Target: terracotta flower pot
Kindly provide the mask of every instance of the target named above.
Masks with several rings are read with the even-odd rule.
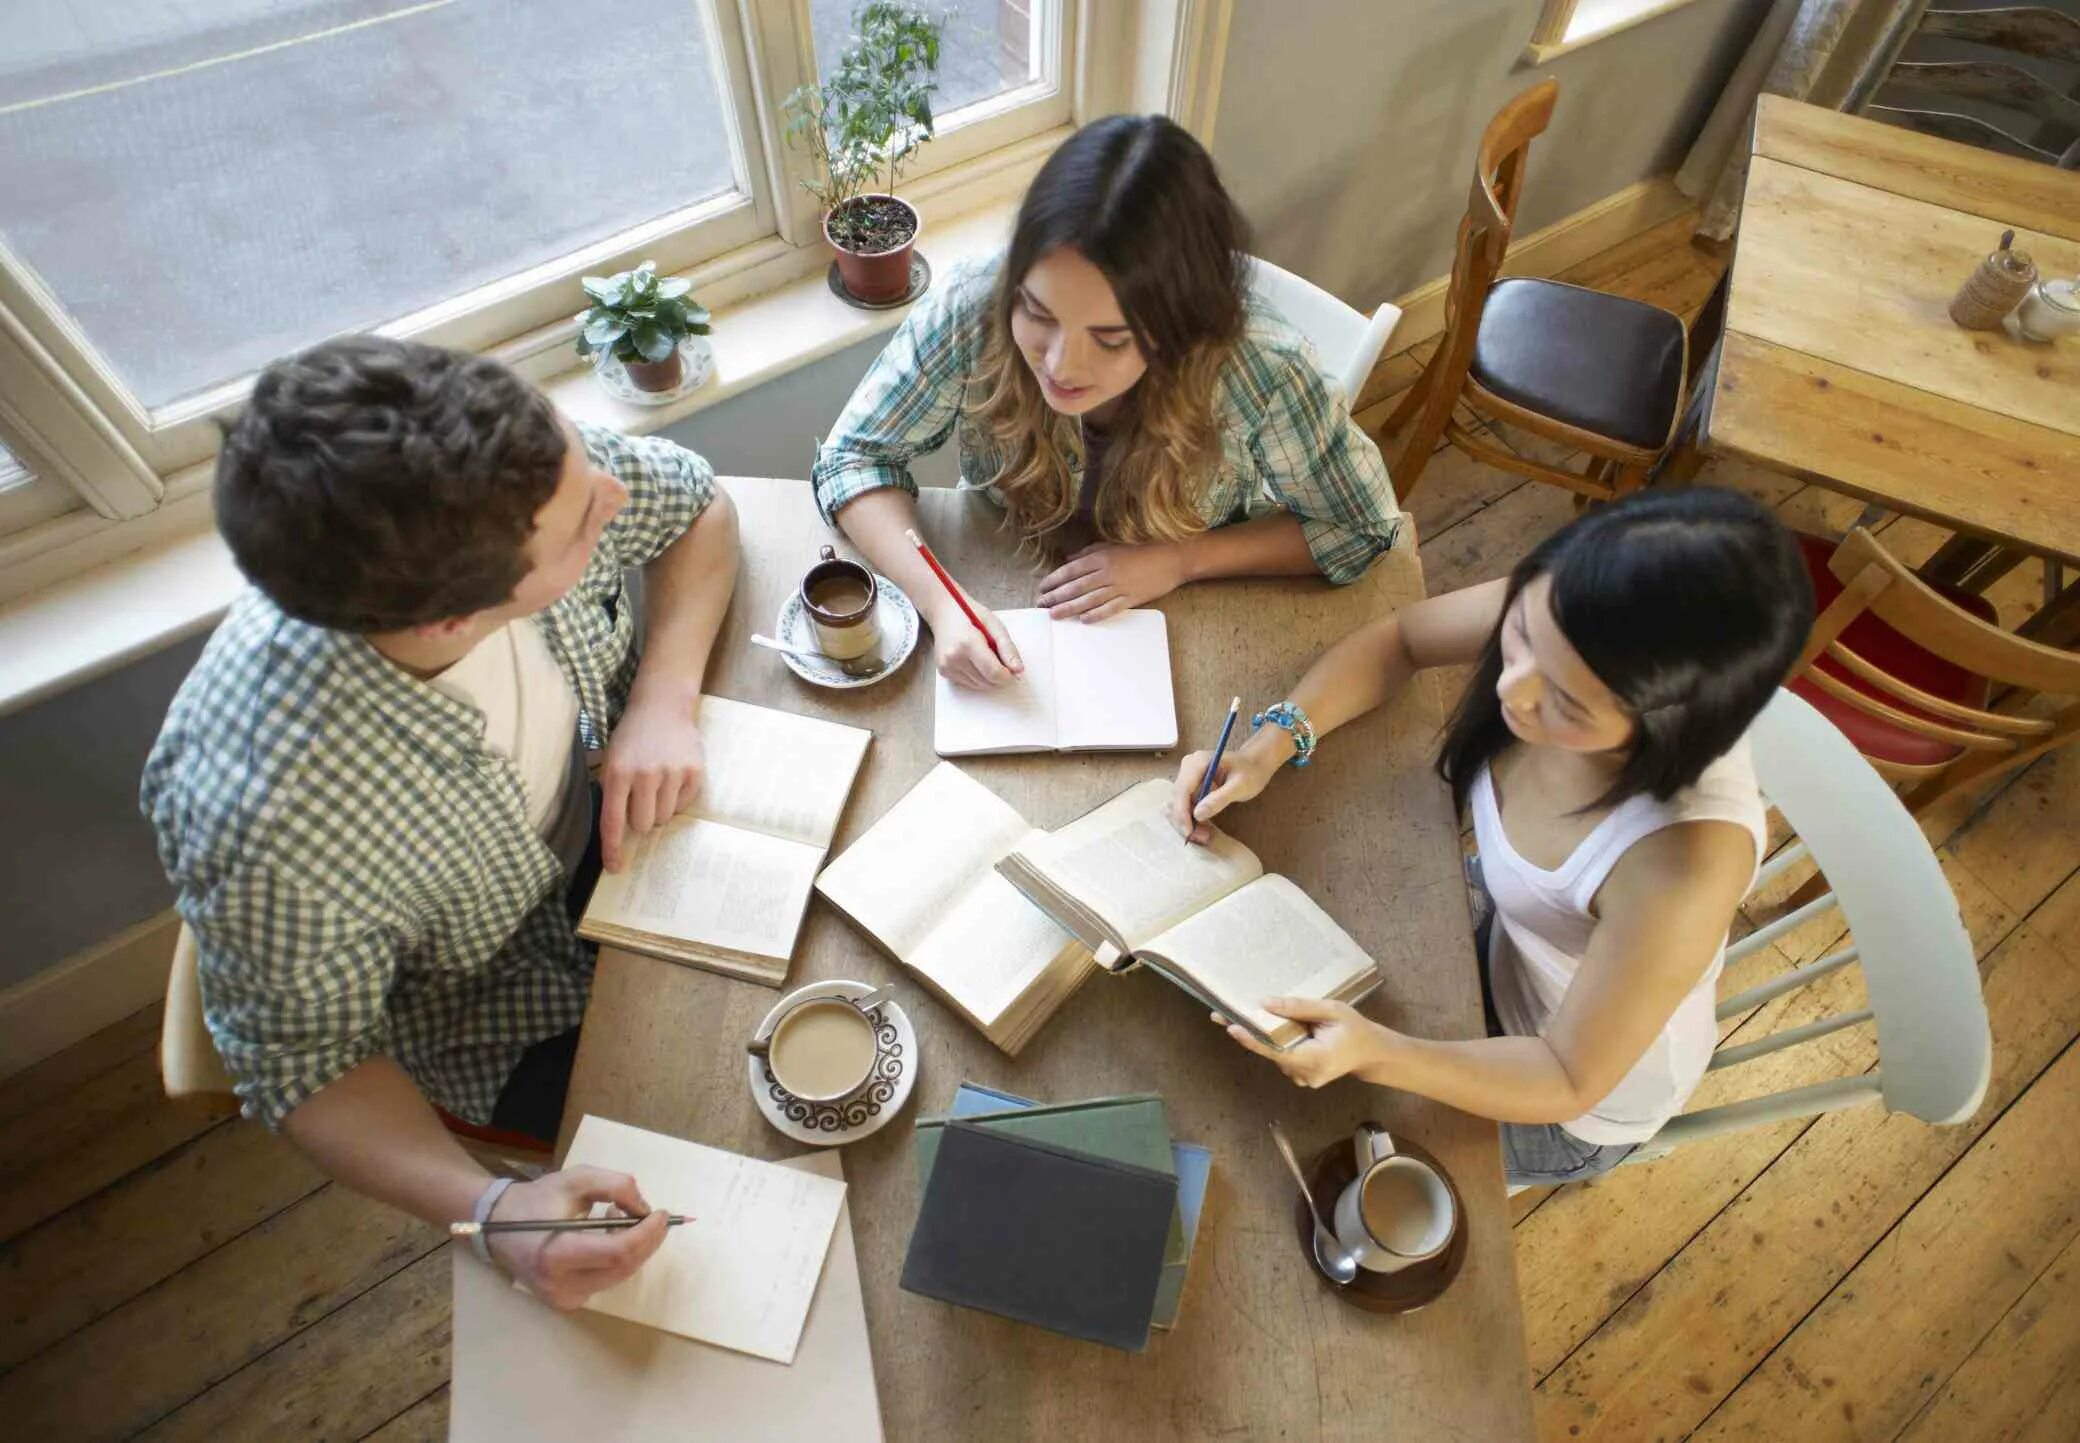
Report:
[[[682,379],[682,356],[676,347],[663,361],[626,360],[622,363],[631,382],[638,390],[649,392],[665,392],[674,389]]]
[[[913,207],[899,198],[882,194],[868,194],[854,200],[896,206],[908,213],[911,225],[910,237],[893,249],[867,254],[848,249],[832,235],[830,224],[832,211],[824,216],[824,232],[835,253],[843,286],[855,299],[871,303],[881,303],[901,299],[909,289],[912,251],[921,229],[921,219]]]

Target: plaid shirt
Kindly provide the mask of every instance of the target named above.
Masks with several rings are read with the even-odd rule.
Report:
[[[142,778],[142,800],[183,917],[198,941],[205,1019],[248,1114],[275,1128],[293,1108],[371,1055],[391,1055],[437,1104],[471,1121],[488,1122],[498,1093],[527,1045],[580,1023],[593,965],[565,915],[563,866],[530,822],[517,770],[483,745],[484,714],[409,677],[357,635],[302,623],[251,588],[237,599],[174,700]],[[635,439],[580,426],[590,459],[626,484],[631,500],[610,525],[577,587],[535,618],[581,706],[580,730],[589,744],[603,744],[626,699],[637,663],[631,606],[620,604],[623,571],[653,559],[684,533],[713,497],[713,472],[699,456],[658,438]]]
[[[1346,397],[1323,376],[1311,345],[1269,305],[1252,296],[1244,336],[1219,378],[1214,410],[1223,459],[1201,494],[1201,513],[1210,527],[1281,511],[1297,514],[1320,573],[1336,584],[1352,581],[1394,543],[1400,522],[1398,506],[1379,451],[1352,420]],[[819,453],[813,476],[816,498],[826,522],[856,497],[883,486],[917,490],[907,465],[915,456],[939,449],[957,430],[963,486],[986,488],[1003,467],[999,448],[965,410],[966,389],[977,372],[988,334],[990,303],[1000,261],[957,269],[910,313],[856,390]],[[1055,416],[1055,439],[1080,490],[1085,454],[1081,428],[1072,418]]]

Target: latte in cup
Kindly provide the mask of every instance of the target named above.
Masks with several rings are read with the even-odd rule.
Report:
[[[787,1012],[775,1027],[766,1053],[774,1078],[792,1095],[806,1101],[837,1101],[857,1091],[869,1078],[877,1052],[874,1024],[851,1003],[838,998],[808,1000]]]

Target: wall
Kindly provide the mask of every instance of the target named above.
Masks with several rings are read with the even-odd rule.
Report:
[[[1532,69],[1518,59],[1542,6],[1536,0],[1235,0],[1214,134],[1214,152],[1226,182],[1256,228],[1258,253],[1367,309],[1445,273],[1470,185],[1475,148],[1486,122],[1507,98],[1551,75],[1562,85],[1554,122],[1531,150],[1528,179],[1518,218],[1520,234],[1540,228],[1652,175],[1675,169],[1771,0],[1700,0]]]

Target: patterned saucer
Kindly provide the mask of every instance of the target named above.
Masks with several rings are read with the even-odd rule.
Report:
[[[789,1138],[812,1145],[837,1146],[864,1138],[887,1124],[902,1109],[915,1089],[919,1060],[916,1037],[908,1016],[897,1003],[890,1001],[881,1005],[876,1033],[877,1053],[869,1083],[851,1098],[839,1103],[811,1103],[792,1096],[773,1076],[764,1058],[747,1054],[747,1073],[753,1101],[767,1121]],[[782,998],[762,1019],[753,1037],[768,1038],[782,1013],[798,1001],[821,997],[860,997],[873,990],[869,984],[840,978],[806,985]]]
[[[835,689],[853,689],[873,684],[900,669],[916,648],[921,629],[917,610],[906,594],[885,577],[877,575],[877,621],[881,637],[877,651],[849,667],[824,656],[803,657],[777,652],[779,659],[806,682]],[[819,643],[798,589],[790,593],[777,618],[774,636],[787,646],[814,649]]]

